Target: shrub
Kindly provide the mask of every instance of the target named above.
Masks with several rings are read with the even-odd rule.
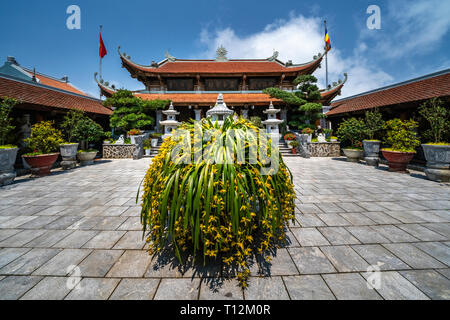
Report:
[[[387,121],[385,126],[387,130],[386,136],[384,140],[385,143],[391,146],[390,150],[394,151],[403,152],[415,152],[415,148],[419,146],[420,142],[417,137],[417,132],[416,132],[418,125],[416,121],[412,120],[408,120],[392,119],[394,120]]]
[[[78,120],[74,129],[73,130],[73,139],[81,143],[82,142],[91,143],[96,142],[103,138],[105,135],[101,126],[93,120],[86,116],[83,116]]]
[[[369,111],[368,110],[365,114],[365,126],[364,131],[365,135],[370,139],[368,140],[374,140],[375,137],[377,133],[384,129],[385,123],[382,117],[382,114],[377,110],[379,109],[375,109],[373,112]]]
[[[293,133],[288,133],[284,136],[284,140],[289,141],[296,140],[296,135]]]
[[[305,128],[301,131],[303,135],[304,134],[313,134],[314,132],[314,130],[308,127],[306,128]]]
[[[131,135],[140,135],[143,133],[138,129],[132,129],[129,131],[128,132],[129,137]]]
[[[285,230],[289,220],[294,221],[294,202],[295,194],[290,173],[280,156],[279,169],[266,176],[261,174],[263,159],[259,157],[257,163],[253,164],[248,161],[242,164],[233,163],[219,164],[204,159],[211,155],[225,155],[235,152],[228,147],[227,140],[240,146],[241,134],[231,138],[226,134],[228,130],[239,129],[246,133],[250,130],[259,130],[252,122],[242,118],[235,121],[227,117],[222,127],[206,118],[199,123],[183,123],[179,128],[191,132],[190,140],[194,135],[194,126],[200,125],[203,132],[214,129],[217,134],[212,141],[202,141],[202,150],[206,153],[206,157],[197,163],[172,162],[171,154],[179,143],[172,137],[167,138],[162,145],[159,153],[154,159],[145,176],[141,221],[143,225],[150,252],[155,254],[165,249],[172,249],[179,261],[183,263],[182,254],[193,257],[193,264],[197,253],[203,256],[204,264],[207,259],[219,259],[225,266],[238,271],[237,276],[243,288],[247,285],[247,279],[250,273],[248,265],[249,259],[257,254],[263,257],[281,241],[285,241]],[[260,149],[256,138],[245,143],[244,150],[247,155],[251,148]]]
[[[78,123],[81,120],[85,117],[84,112],[80,110],[70,110],[64,117],[64,119],[62,123],[61,122],[61,127],[66,139],[69,143],[73,142],[74,137],[74,133]]]
[[[428,121],[430,125],[430,129],[426,130],[422,135],[429,141],[433,143],[440,143],[445,142],[446,135],[450,130],[450,112],[449,108],[442,105],[442,101],[436,98],[433,98],[423,104],[419,107],[419,114],[423,117]]]
[[[288,144],[290,145],[294,148],[296,148],[300,145],[298,141],[292,141]]]
[[[54,123],[53,121],[45,121],[36,124],[32,126],[31,131],[30,137],[24,140],[35,154],[47,154],[57,152],[61,143],[63,143],[62,135],[61,131],[53,127]]]
[[[338,137],[341,142],[349,142],[352,148],[358,148],[361,142],[364,134],[364,122],[360,119],[350,118],[343,121],[340,125],[336,133]]]
[[[250,122],[255,126],[258,128],[264,128],[263,124],[262,123],[262,119],[260,117],[256,116],[252,116],[251,118],[250,116]]]
[[[149,136],[154,139],[158,139],[163,135],[161,133],[153,133]]]
[[[152,148],[151,143],[151,139],[146,139],[143,144],[144,149],[150,149]]]
[[[9,117],[11,112],[13,108],[18,104],[17,100],[13,98],[3,97],[2,99],[1,97],[0,108],[0,146],[5,145],[8,138],[9,133],[16,127],[12,125],[11,124],[13,119]]]

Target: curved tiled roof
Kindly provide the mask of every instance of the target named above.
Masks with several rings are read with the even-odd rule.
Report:
[[[146,66],[135,63],[129,57],[124,54],[120,53],[120,46],[119,49],[119,54],[123,64],[130,71],[136,70],[151,74],[236,74],[275,73],[273,74],[290,73],[311,74],[319,67],[324,55],[321,55],[314,60],[304,64],[288,66],[277,60],[259,59],[232,59],[227,61],[205,60],[190,60],[178,59],[170,60],[166,59],[154,66]]]
[[[443,71],[401,83],[357,95],[336,101],[331,104],[332,108],[327,114],[327,116],[340,114],[375,108],[395,105],[410,102],[426,100],[435,97],[445,97],[450,96],[450,68]]]
[[[111,115],[112,111],[108,108],[104,107],[101,100],[52,87],[42,84],[29,82],[11,78],[6,76],[0,75],[0,97],[6,96],[15,98],[22,103],[32,104],[61,109],[78,109],[90,113],[107,115]]]

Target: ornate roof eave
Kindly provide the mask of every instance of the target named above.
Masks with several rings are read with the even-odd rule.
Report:
[[[329,105],[332,100],[337,96],[340,95],[342,89],[344,85],[347,81],[348,77],[347,73],[344,73],[344,80],[340,80],[337,82],[333,83],[332,87],[323,91],[321,91],[321,95],[322,97],[320,101],[323,105]]]
[[[109,86],[109,82],[106,82],[102,79],[97,79],[98,74],[96,71],[94,74],[94,78],[101,91],[101,94],[107,97],[109,97],[113,95],[113,94],[117,92],[116,88],[113,86],[115,85]]]

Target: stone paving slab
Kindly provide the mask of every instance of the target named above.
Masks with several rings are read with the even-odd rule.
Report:
[[[296,193],[296,224],[286,231],[291,243],[278,250],[271,263],[253,264],[249,281],[249,288],[243,293],[235,279],[227,280],[211,277],[219,273],[220,266],[215,264],[182,271],[172,258],[169,264],[153,261],[145,249],[140,222],[140,205],[135,203],[136,192],[151,160],[120,160],[105,162],[38,179],[18,178],[15,184],[0,189],[0,299],[288,299],[302,300],[321,299],[450,299],[450,186],[426,180],[423,173],[412,171],[410,175],[391,173],[383,166],[376,170],[368,166],[325,158],[290,158],[285,160],[293,174]],[[367,287],[368,270],[370,266],[380,266],[382,287],[374,290]]]

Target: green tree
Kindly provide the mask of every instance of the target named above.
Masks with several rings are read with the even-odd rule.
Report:
[[[77,122],[73,130],[72,134],[74,140],[83,143],[92,143],[98,141],[105,136],[105,134],[101,126],[93,120],[86,116],[82,116]]]
[[[274,98],[279,99],[286,103],[293,111],[289,125],[297,128],[298,129],[302,129],[306,127],[311,127],[311,123],[314,123],[316,120],[324,117],[322,110],[322,104],[318,102],[322,98],[319,89],[316,84],[318,79],[311,75],[299,75],[294,81],[294,83],[297,87],[297,91],[293,92],[289,92],[275,87],[264,89],[263,92]]]
[[[363,139],[365,126],[363,120],[357,119],[353,117],[345,120],[341,123],[336,133],[338,137],[341,142],[349,142],[353,148],[360,148],[362,139]]]
[[[80,121],[85,117],[84,112],[80,110],[71,110],[64,116],[64,120],[61,125],[62,130],[65,136],[65,137],[69,143],[73,142],[74,136],[75,131],[79,122]]]
[[[117,128],[125,132],[127,132],[132,129],[141,129],[153,125],[155,121],[151,114],[156,110],[165,108],[169,104],[170,100],[144,100],[133,95],[133,93],[127,90],[119,90],[109,98],[105,100],[104,105],[109,106],[114,108],[113,114],[110,119],[110,124],[112,128]]]
[[[393,151],[406,152],[415,152],[415,148],[419,146],[420,142],[416,131],[418,126],[417,122],[413,120],[408,120],[392,119],[394,120],[387,121],[385,127],[386,125],[387,133],[384,142],[389,145]]]
[[[3,97],[2,99],[1,97],[0,108],[0,146],[5,145],[8,138],[8,134],[16,127],[12,125],[11,124],[13,119],[9,117],[11,112],[13,108],[17,105],[18,101],[16,99],[7,97]]]
[[[375,111],[367,111],[365,114],[365,126],[364,131],[365,135],[370,139],[368,140],[374,140],[375,137],[377,133],[384,129],[385,123],[383,119],[382,115],[378,110],[378,109],[373,110]]]
[[[448,106],[443,106],[442,100],[435,98],[429,100],[422,104],[419,108],[419,114],[430,124],[430,129],[426,130],[422,135],[429,141],[435,143],[441,143],[446,142],[446,136],[450,130],[450,111]]]

